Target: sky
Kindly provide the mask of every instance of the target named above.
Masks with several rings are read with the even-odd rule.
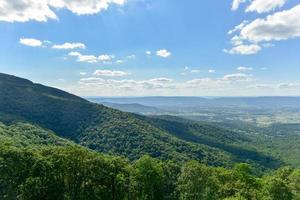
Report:
[[[4,0],[0,0],[0,72],[27,78],[35,82],[59,88],[81,96],[300,96],[300,0],[169,0]]]

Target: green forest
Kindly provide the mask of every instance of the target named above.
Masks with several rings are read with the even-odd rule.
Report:
[[[33,83],[27,80],[4,74],[0,75],[0,199],[9,200],[19,199],[54,200],[100,199],[105,200],[157,200],[161,199],[200,200],[285,200],[300,199],[300,170],[297,166],[289,167],[282,157],[268,150],[276,147],[262,141],[261,136],[249,135],[209,123],[202,123],[170,116],[145,116],[123,112],[90,102],[86,100],[60,90]]]
[[[246,199],[277,200],[291,200],[300,198],[300,169],[295,169],[284,167],[261,176],[256,176],[249,164],[237,164],[231,169],[226,169],[222,167],[210,167],[198,161],[191,161],[181,164],[171,161],[162,161],[146,155],[135,161],[131,162],[124,158],[104,155],[79,147],[72,146],[66,147],[44,147],[39,149],[19,148],[1,144],[0,151],[0,191],[1,199],[43,199],[47,200],[76,199],[133,200],[157,200],[161,199],[202,200],[242,200]]]

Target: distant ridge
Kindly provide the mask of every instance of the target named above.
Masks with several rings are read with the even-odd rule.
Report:
[[[160,107],[170,107],[174,106],[189,107],[201,106],[218,107],[262,107],[266,108],[289,107],[300,108],[300,97],[294,96],[289,97],[287,96],[283,96],[249,97],[217,97],[213,98],[195,97],[162,97],[164,96],[157,97],[153,97],[148,97],[116,97],[112,98],[100,97],[87,97],[88,100],[99,103],[106,102],[118,104],[131,104],[135,103],[140,104],[145,106]]]

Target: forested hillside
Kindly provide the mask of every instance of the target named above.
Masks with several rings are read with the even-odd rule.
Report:
[[[14,124],[6,125],[1,122],[0,123],[0,140],[1,144],[9,145],[17,147],[32,147],[37,148],[47,146],[72,146],[76,145],[74,143],[60,137],[59,137],[52,132],[51,131],[47,131],[39,127],[26,123],[19,122]]]
[[[57,135],[66,138],[91,149],[113,155],[121,155],[133,160],[137,159],[146,154],[160,159],[167,160],[186,161],[192,159],[199,160],[210,165],[221,166],[231,166],[236,162],[248,162],[265,169],[275,168],[280,165],[280,161],[255,151],[255,156],[249,156],[248,150],[244,150],[242,146],[222,146],[218,145],[226,138],[227,143],[237,143],[236,139],[230,136],[232,133],[224,130],[214,129],[205,126],[197,127],[198,131],[197,136],[193,133],[192,129],[187,131],[179,128],[180,134],[169,130],[174,126],[186,126],[179,122],[174,122],[167,124],[167,128],[159,123],[154,123],[152,119],[148,119],[134,114],[126,113],[89,102],[83,99],[62,91],[37,84],[10,75],[0,74],[0,102],[1,120],[6,123],[18,121],[34,124],[51,131]],[[191,134],[197,137],[197,141],[190,139]]]
[[[170,161],[161,161],[148,156],[144,156],[134,162],[130,162],[126,159],[118,157],[107,156],[79,147],[45,147],[36,149],[26,148],[17,148],[13,146],[0,144],[0,198],[6,200],[14,199],[33,200],[55,200],[59,199],[66,200],[70,199],[75,200],[95,199],[104,200],[204,200],[297,200],[300,196],[300,169],[294,169],[286,167],[260,177],[255,176],[251,167],[246,164],[238,164],[231,170],[220,167],[209,167],[197,161],[190,161],[184,164],[180,164]]]
[[[226,200],[230,199],[243,200],[291,200],[300,198],[300,174],[299,170],[286,167],[271,171],[284,164],[280,161],[266,154],[261,153],[254,148],[252,139],[244,134],[232,131],[208,124],[195,122],[171,116],[149,117],[134,114],[126,113],[89,102],[83,99],[56,89],[47,87],[22,79],[0,73],[0,198],[6,200],[17,199],[32,200],[49,199],[53,200],[62,199],[149,200],[193,200],[197,199],[212,200]],[[246,161],[250,164],[236,164]],[[111,155],[98,154],[99,151]]]

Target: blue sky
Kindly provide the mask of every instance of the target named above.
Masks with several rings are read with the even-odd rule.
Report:
[[[29,0],[2,0],[0,16],[0,72],[21,76],[40,83],[60,88],[79,95],[88,96],[145,96],[149,95],[196,96],[256,96],[279,95],[300,95],[300,0],[208,0],[204,1],[194,0],[183,1],[163,0],[88,0],[84,3],[78,0],[47,0],[43,1]]]

